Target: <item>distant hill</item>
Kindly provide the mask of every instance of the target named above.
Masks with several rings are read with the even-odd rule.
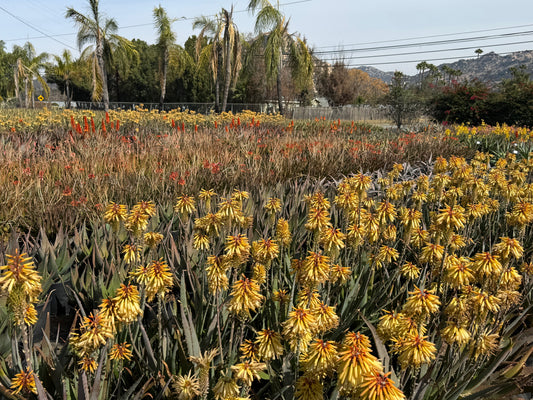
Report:
[[[476,78],[482,81],[493,83],[499,82],[503,79],[511,78],[509,70],[512,67],[517,67],[521,65],[525,65],[529,74],[533,76],[533,51],[521,51],[512,53],[507,55],[501,56],[493,52],[482,55],[479,58],[466,60],[460,60],[456,62],[448,64],[443,64],[462,71],[461,78],[470,80]]]
[[[452,63],[442,64],[438,65],[439,69],[443,66],[447,65],[452,68],[462,71],[460,78],[470,80],[476,78],[483,81],[491,83],[496,83],[502,80],[510,77],[509,69],[512,67],[517,67],[521,65],[526,65],[527,70],[533,78],[533,50],[516,52],[506,55],[499,55],[493,52],[481,55],[479,58],[471,59],[465,59]],[[395,72],[385,72],[373,67],[367,66],[358,67],[372,77],[378,78],[389,84]],[[411,76],[413,82],[416,76]]]
[[[362,70],[362,71],[367,73],[370,77],[380,79],[387,84],[389,84],[392,80],[393,75],[394,77],[394,73],[393,71],[389,71],[385,72],[371,66],[362,66],[356,69]]]

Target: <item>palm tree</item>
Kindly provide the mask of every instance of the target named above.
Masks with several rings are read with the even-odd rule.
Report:
[[[173,20],[169,19],[165,10],[161,6],[154,8],[153,13],[155,27],[159,35],[157,45],[159,52],[159,78],[161,90],[159,105],[159,109],[162,110],[164,101],[165,100],[167,75],[170,51],[176,39],[176,34],[172,31],[171,26]]]
[[[72,59],[71,53],[67,50],[64,50],[61,57],[54,54],[54,58],[57,64],[57,65],[52,68],[51,72],[62,82],[64,86],[64,90],[66,97],[65,108],[70,108],[71,104],[72,96],[71,86],[72,80],[72,74],[75,67],[75,63]]]
[[[103,101],[105,110],[109,110],[109,95],[107,81],[107,74],[104,56],[105,48],[105,41],[113,35],[117,41],[127,41],[114,33],[118,30],[117,22],[113,19],[107,19],[103,20],[103,17],[99,10],[99,0],[88,0],[90,11],[90,16],[84,15],[72,8],[68,8],[66,12],[66,18],[72,18],[78,27],[78,32],[77,39],[80,50],[88,43],[94,43],[95,47],[94,53],[93,72],[93,91],[92,96],[95,101]]]
[[[30,105],[30,98],[32,108],[34,108],[34,99],[33,95],[34,91],[34,79],[37,79],[41,85],[47,98],[49,95],[49,87],[39,71],[45,67],[45,62],[49,56],[47,53],[36,54],[35,49],[31,43],[28,42],[22,47],[15,46],[13,53],[18,53],[17,61],[14,67],[14,79],[16,96],[21,107],[22,103],[19,86],[21,81],[24,83],[24,105],[27,109]]]
[[[278,101],[278,105],[280,114],[284,113],[281,75],[283,67],[284,57],[288,59],[291,70],[293,80],[309,82],[312,77],[313,64],[310,52],[305,42],[296,38],[294,34],[290,34],[288,30],[288,24],[289,22],[279,10],[279,2],[276,3],[276,7],[267,0],[250,0],[248,9],[253,12],[259,9],[256,18],[255,29],[259,36],[256,43],[262,46],[264,52],[267,81],[272,82],[276,79],[276,85]]]
[[[215,112],[220,112],[220,88],[219,71],[220,67],[219,63],[222,58],[222,45],[218,34],[219,30],[219,15],[216,19],[212,19],[202,16],[195,19],[193,23],[193,29],[201,29],[196,40],[196,51],[197,63],[198,67],[202,64],[202,60],[208,59],[209,64],[215,89]],[[208,38],[209,44],[202,48],[204,38]]]
[[[110,74],[113,74],[114,78],[115,94],[116,101],[120,101],[120,83],[121,77],[126,78],[129,74],[131,65],[139,62],[139,54],[132,42],[116,34],[104,35],[104,62]]]
[[[230,89],[236,82],[237,78],[242,66],[241,57],[241,44],[240,35],[236,26],[233,20],[233,6],[230,11],[223,8],[220,14],[214,19],[210,19],[204,16],[195,19],[193,25],[193,29],[201,29],[197,39],[197,56],[202,57],[209,57],[210,67],[212,74],[215,87],[215,108],[216,112],[225,112]],[[209,37],[210,41],[209,45],[204,48],[200,55],[200,47],[204,37]],[[222,102],[220,107],[220,84],[223,83]],[[221,82],[221,74],[224,80]]]
[[[223,8],[221,14],[219,32],[222,33],[222,41],[223,59],[225,79],[224,82],[224,89],[221,109],[223,113],[226,109],[228,96],[231,84],[235,84],[240,70],[242,66],[241,59],[241,48],[240,36],[232,17],[233,15],[233,5],[229,12]]]

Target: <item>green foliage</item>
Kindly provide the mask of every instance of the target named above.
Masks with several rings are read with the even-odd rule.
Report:
[[[422,110],[421,103],[416,98],[413,91],[408,87],[406,78],[404,74],[398,71],[396,71],[389,86],[389,92],[387,96],[387,103],[390,108],[390,115],[397,128],[400,129],[403,125],[412,121],[419,116]]]
[[[493,125],[505,123],[510,125],[527,126],[533,126],[533,82],[523,66],[518,68],[511,68],[511,77],[502,81],[498,86],[492,89],[485,83],[478,80],[460,82],[452,81],[451,85],[444,86],[431,100],[432,105],[431,110],[432,115],[438,122],[463,123],[475,125],[484,122]]]

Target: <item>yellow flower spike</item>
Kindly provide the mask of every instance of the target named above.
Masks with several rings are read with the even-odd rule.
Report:
[[[422,364],[430,363],[436,356],[436,350],[435,346],[432,342],[426,341],[427,337],[416,334],[417,335],[409,335],[401,344],[398,349],[399,353],[398,359],[403,369],[410,367],[418,367]]]
[[[333,254],[337,254],[339,250],[345,247],[344,241],[347,236],[338,229],[331,226],[328,226],[321,230],[319,243],[321,244],[325,251]]]
[[[155,248],[163,240],[163,236],[161,233],[153,232],[146,232],[143,237],[146,245],[150,248]]]
[[[118,317],[120,322],[129,323],[134,322],[138,316],[142,314],[142,311],[140,307],[140,300],[139,293],[136,286],[131,284],[127,285],[121,284],[119,289],[117,289],[117,295],[113,299],[115,303],[117,310]]]
[[[361,400],[404,400],[405,396],[401,390],[396,387],[394,383],[389,377],[391,373],[385,374],[379,371],[373,371],[364,376],[361,386],[362,391],[360,396]]]
[[[258,357],[257,353],[258,351],[258,347],[256,343],[249,339],[245,339],[240,346],[239,350],[240,350],[241,354],[240,359],[243,361],[258,361]]]
[[[342,266],[338,264],[331,265],[329,279],[333,285],[334,284],[338,282],[341,286],[348,282],[352,274],[352,270],[348,267]]]
[[[148,268],[146,276],[146,286],[147,301],[152,301],[156,295],[162,296],[172,288],[173,284],[173,276],[167,263],[161,258],[159,260],[153,261]]]
[[[266,364],[257,362],[245,362],[234,365],[230,368],[235,374],[235,379],[242,382],[245,386],[249,387],[254,380],[260,379],[259,371],[260,372],[266,369]]]
[[[513,238],[505,237],[500,237],[500,242],[493,246],[493,254],[497,255],[503,259],[508,259],[512,256],[514,258],[518,260],[522,257],[524,252],[523,248],[518,240]]]
[[[294,395],[296,400],[323,400],[323,386],[319,379],[311,374],[305,374],[297,379],[295,385],[295,393]]]
[[[474,257],[472,268],[479,278],[482,279],[489,276],[499,276],[502,270],[502,266],[498,259],[499,257],[488,252],[484,252],[482,253],[477,253]]]
[[[96,370],[98,365],[94,358],[88,356],[84,356],[78,363],[81,369],[89,373],[94,373]]]
[[[445,271],[443,279],[444,282],[450,284],[453,288],[457,289],[475,282],[475,280],[471,266],[472,264],[469,258],[463,257],[458,257],[451,255],[446,257],[444,264]]]
[[[330,270],[329,257],[325,256],[320,253],[309,251],[309,255],[303,262],[300,273],[303,280],[311,284],[317,284],[325,282],[328,279]]]
[[[268,211],[269,213],[273,214],[278,212],[281,211],[282,206],[281,204],[281,200],[277,198],[270,198],[266,203],[264,207],[264,209]]]
[[[499,345],[499,335],[496,333],[489,333],[489,331],[485,330],[470,342],[470,354],[475,360],[481,356],[491,355],[498,349]]]
[[[279,246],[273,239],[269,238],[267,239],[262,239],[255,241],[252,245],[252,255],[256,261],[265,264],[269,264],[273,260],[278,257],[279,253]]]
[[[290,245],[292,238],[290,230],[288,221],[282,218],[280,218],[277,223],[276,228],[276,236],[275,236],[279,243],[285,247],[287,247]]]
[[[132,351],[130,350],[131,344],[127,343],[128,342],[124,342],[122,343],[117,343],[113,345],[110,351],[110,359],[113,360],[131,360],[132,355]]]
[[[112,226],[115,231],[118,230],[118,227],[121,221],[125,221],[128,213],[127,206],[118,204],[112,202],[106,206],[106,210],[104,214],[104,221],[108,223]]]
[[[305,228],[311,231],[321,232],[324,229],[331,225],[329,213],[327,209],[323,208],[318,208],[312,207],[309,212],[307,223],[305,224]]]
[[[403,314],[392,311],[383,310],[384,314],[379,318],[379,322],[377,328],[378,333],[383,340],[388,340],[393,338],[399,336],[399,331],[401,327]]]
[[[229,399],[235,397],[239,394],[240,388],[232,377],[226,376],[223,372],[222,375],[214,386],[213,391],[216,400],[224,400]]]
[[[466,222],[466,217],[464,208],[458,205],[448,206],[443,209],[439,210],[439,213],[436,218],[436,225],[445,230],[450,229],[460,229],[464,227]]]
[[[31,258],[32,257],[27,257],[26,253],[19,254],[18,248],[13,255],[6,254],[7,261],[7,265],[0,266],[0,289],[5,292],[9,293],[16,287],[20,287],[23,291],[30,301],[34,301],[41,292],[41,277],[35,269],[35,266]]]
[[[444,253],[444,246],[438,244],[434,244],[426,241],[426,245],[422,248],[420,256],[420,262],[425,263],[436,265],[441,261]]]
[[[27,394],[32,393],[37,394],[34,373],[31,369],[27,368],[26,370],[21,370],[21,372],[15,375],[15,377],[11,381],[11,385],[10,387],[14,394],[22,393]]]
[[[448,321],[445,328],[442,330],[441,334],[444,340],[450,344],[456,343],[460,346],[467,344],[470,340],[471,336],[467,329],[463,326],[455,321]]]
[[[420,274],[420,269],[414,264],[410,262],[406,262],[401,268],[400,271],[401,275],[406,278],[412,280],[417,279]]]
[[[399,256],[399,252],[395,249],[391,247],[384,245],[382,245],[378,254],[376,258],[376,261],[380,262],[389,263],[396,260]]]
[[[278,333],[270,329],[264,329],[258,332],[255,341],[256,346],[257,344],[257,355],[260,360],[265,361],[276,359],[283,354],[284,350],[281,341],[281,335]]]
[[[124,262],[127,264],[138,263],[136,262],[140,261],[141,255],[141,247],[137,245],[133,244],[126,244],[123,249],[122,253],[124,254]]]
[[[405,314],[417,318],[417,317],[424,318],[431,314],[438,312],[440,304],[441,304],[437,296],[433,294],[434,290],[419,289],[419,288],[415,286],[415,290],[408,293],[411,295],[407,300],[402,310]]]
[[[234,314],[245,318],[250,316],[250,311],[255,311],[260,306],[264,296],[260,294],[260,288],[256,281],[243,276],[241,280],[237,280],[233,285],[231,295],[232,297],[229,304],[229,311]]]
[[[345,338],[338,352],[339,356],[337,364],[338,383],[341,389],[349,391],[360,386],[366,374],[377,371],[381,372],[383,367],[377,358],[371,354],[369,350],[360,342],[351,339],[347,340]]]
[[[188,196],[184,195],[185,196],[179,196],[176,204],[174,207],[174,211],[181,214],[185,216],[187,216],[193,213],[196,209],[195,204],[195,200],[193,196]]]
[[[376,213],[377,218],[380,225],[386,225],[391,223],[395,220],[397,215],[395,207],[393,204],[387,201],[379,203],[377,208]]]
[[[242,234],[239,234],[235,236],[229,236],[226,238],[225,255],[228,257],[235,257],[241,259],[247,258],[250,253],[250,245],[246,236]]]
[[[209,256],[207,259],[207,264],[206,271],[209,285],[209,289],[212,294],[215,294],[219,291],[226,290],[229,285],[229,280],[226,272],[229,268],[229,265],[225,261],[224,256]]]
[[[324,333],[337,327],[339,323],[339,318],[335,312],[335,307],[329,306],[322,302],[319,302],[319,305],[313,309],[314,314],[316,319],[316,323],[314,331],[317,333]]]
[[[310,309],[302,307],[296,307],[289,314],[289,318],[282,323],[283,329],[283,335],[287,338],[297,338],[295,339],[306,337],[315,329],[316,322],[316,318],[314,314]]]
[[[191,371],[186,375],[180,375],[176,377],[174,382],[173,387],[178,396],[178,400],[191,400],[197,396],[201,394],[200,387],[197,377],[191,375]]]
[[[338,356],[336,343],[333,341],[325,341],[321,339],[315,339],[310,343],[306,352],[302,354],[300,360],[304,372],[322,377],[329,375],[331,375],[335,368]]]

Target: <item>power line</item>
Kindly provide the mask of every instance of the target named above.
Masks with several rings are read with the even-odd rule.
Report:
[[[371,66],[380,65],[403,64],[408,64],[417,63],[425,61],[443,61],[447,60],[468,59],[477,58],[477,56],[469,55],[465,56],[446,57],[440,58],[428,59],[420,60],[422,59],[397,61],[385,62],[368,63],[360,64],[349,64],[345,66],[349,67]],[[500,53],[501,56],[506,55],[512,54],[514,52],[508,52],[504,53]]]
[[[8,39],[4,39],[4,42],[8,42],[15,41],[35,39],[47,38],[63,36],[75,36],[77,33],[68,33],[48,35],[43,32],[38,31],[45,36],[37,36],[25,38]],[[147,26],[153,26],[153,22],[147,23],[135,24],[131,25],[119,26],[119,30]],[[296,0],[291,2],[281,3],[280,2],[280,6],[284,6],[296,4],[303,3],[311,2],[313,0]],[[175,20],[175,22],[179,22],[193,20],[197,17],[180,17]],[[248,12],[247,8],[246,10],[239,10],[233,12],[235,13],[241,13]],[[207,17],[213,17],[218,14],[213,14],[211,15],[207,15]],[[29,26],[25,21],[24,23]]]
[[[388,54],[373,55],[363,56],[351,56],[347,57],[343,56],[340,58],[343,60],[357,59],[380,58],[396,56],[413,55],[417,54],[436,53],[452,51],[468,50],[475,49],[479,48],[479,46],[471,46],[467,47],[463,47],[446,49],[426,50],[424,51],[408,52]],[[512,42],[504,43],[492,44],[487,47],[495,47],[516,45],[520,44],[533,43],[533,39],[528,41]],[[336,60],[336,58],[320,58],[324,61],[329,60]]]
[[[336,50],[322,51],[314,52],[315,55],[322,54],[330,54],[347,53],[367,51],[379,51],[393,49],[415,47],[432,46],[444,44],[451,44],[455,43],[475,41],[518,36],[525,36],[533,34],[533,31],[520,31],[522,32],[517,32],[494,35],[489,35],[465,38],[451,39],[435,41],[411,43],[405,44],[372,47],[348,49]]]
[[[441,37],[462,35],[467,34],[489,32],[501,30],[522,28],[529,27],[533,26],[533,24],[525,24],[527,25],[522,25],[507,27],[495,28],[479,30],[459,32],[455,33],[438,34],[434,35],[422,36],[408,38],[388,40],[374,41],[343,45],[346,46],[358,46],[371,44],[390,43],[412,40],[426,39],[433,38]],[[318,49],[323,48],[339,48],[339,45],[328,45],[326,46],[318,46],[314,48]]]
[[[40,33],[46,37],[51,39],[61,44],[74,50],[78,50],[77,49],[57,39],[51,35],[47,34],[41,30],[25,21],[19,17],[13,14],[3,7],[1,5],[0,8],[2,10],[9,15],[25,25],[36,31]]]

